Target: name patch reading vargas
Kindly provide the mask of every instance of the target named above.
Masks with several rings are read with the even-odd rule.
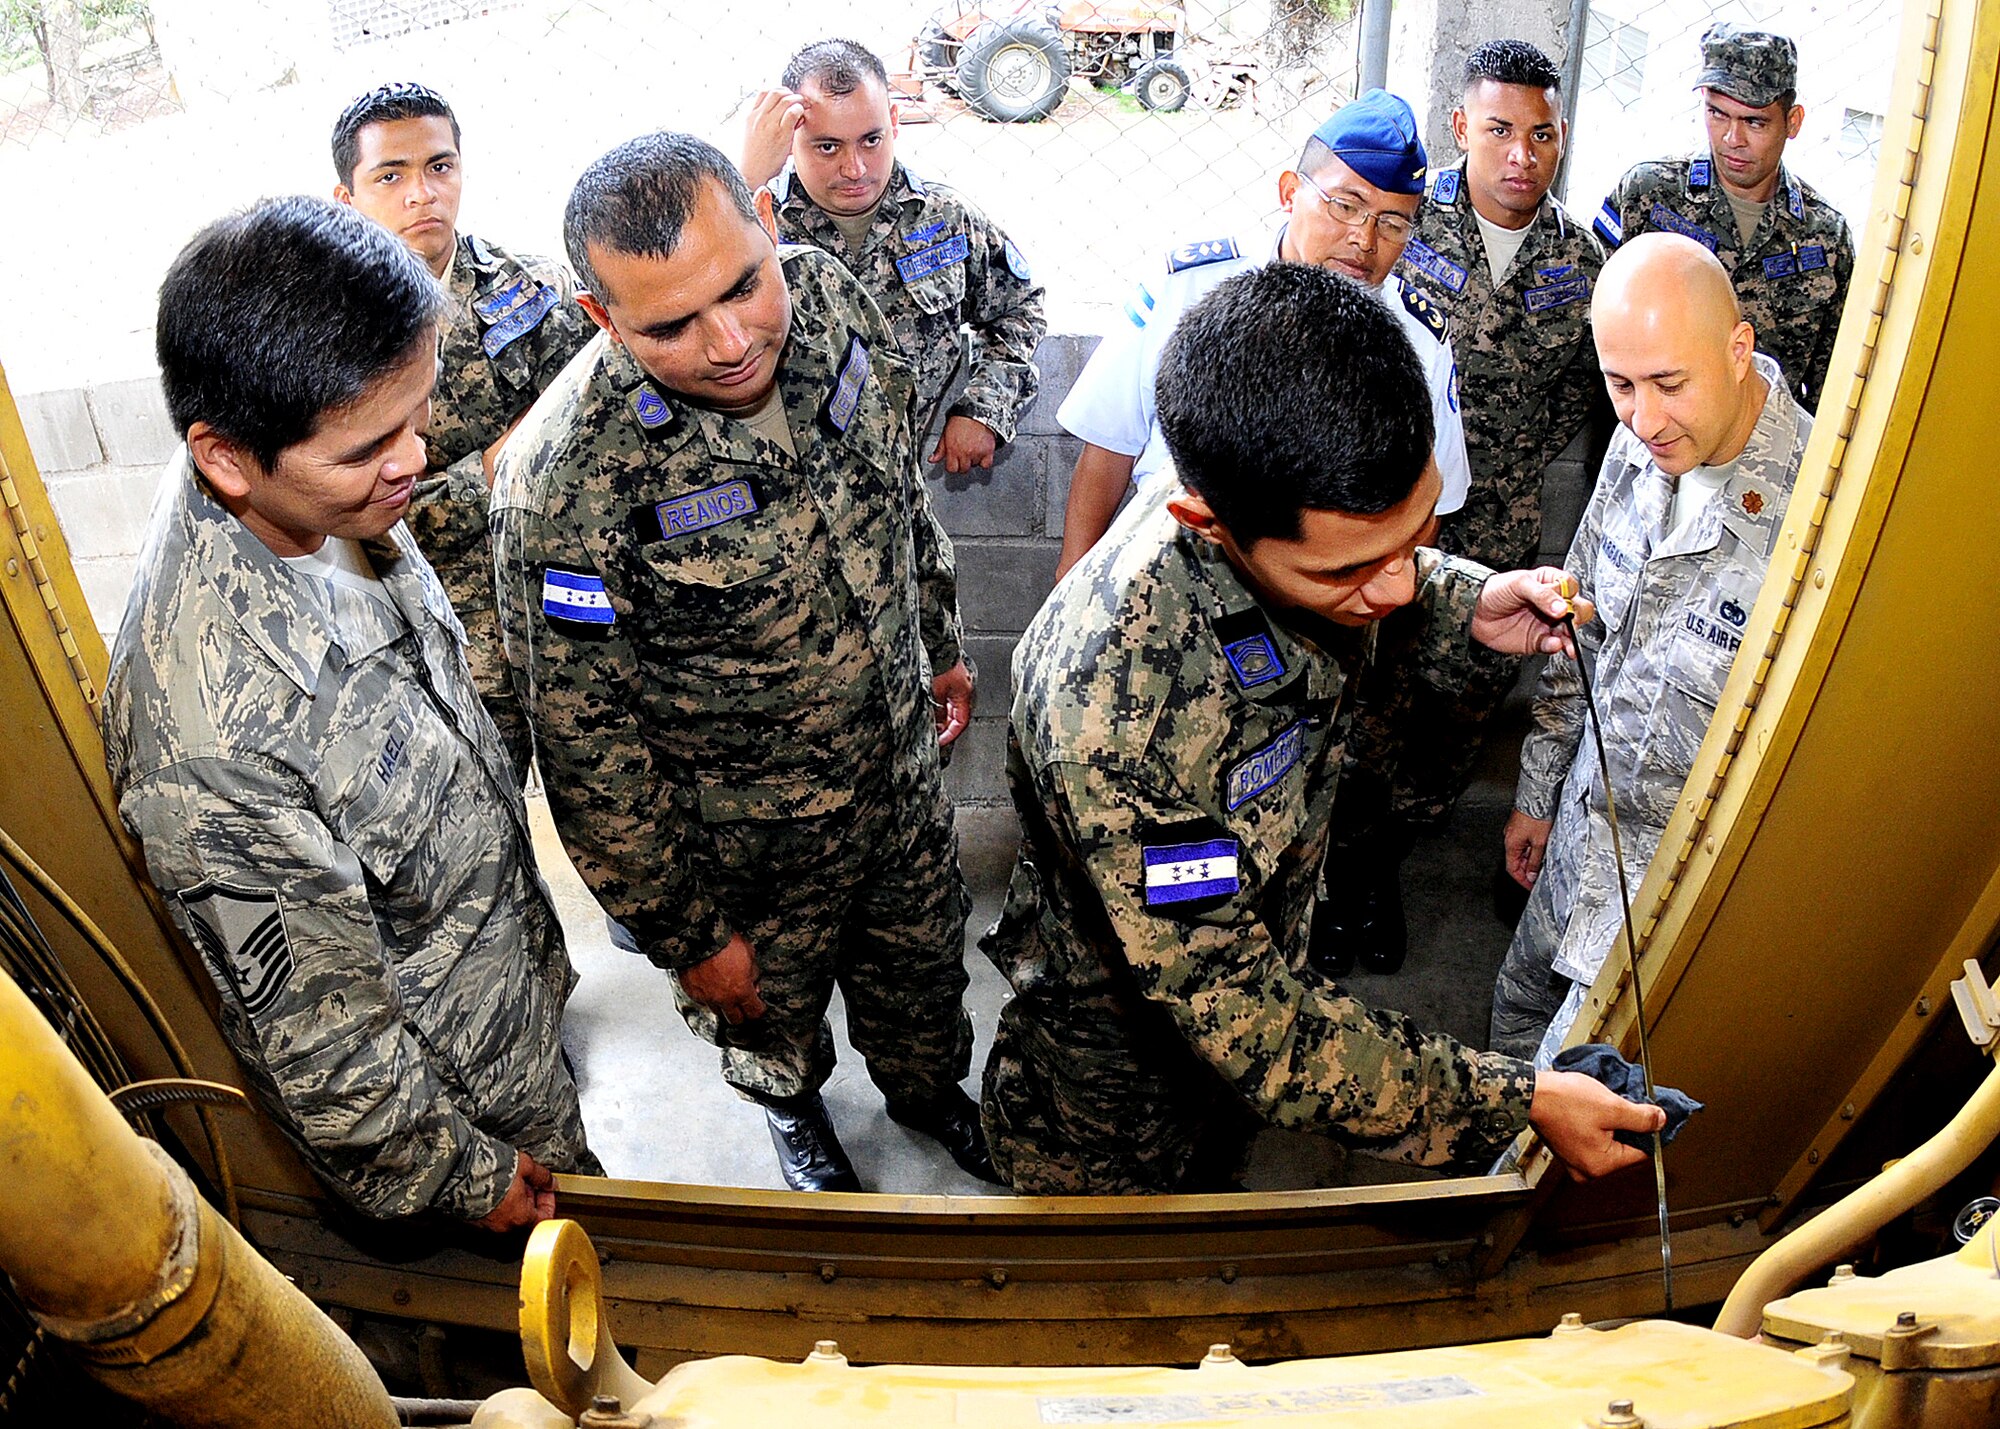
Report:
[[[870,361],[868,349],[858,336],[851,336],[848,354],[822,411],[822,417],[833,429],[845,434],[857,410],[862,391],[870,372]]]
[[[1462,1376],[1436,1376],[1424,1378],[1284,1389],[1250,1389],[1232,1392],[1143,1395],[1039,1396],[1036,1401],[1041,1424],[1164,1424],[1352,1412],[1482,1396],[1484,1391]]]
[[[601,577],[549,567],[544,572],[542,607],[545,614],[555,618],[591,625],[610,626],[617,620]]]
[[[1306,721],[1300,719],[1265,745],[1231,767],[1226,777],[1226,807],[1232,811],[1275,785],[1301,761]]]
[[[1468,278],[1467,270],[1446,258],[1428,245],[1412,237],[1408,242],[1402,261],[1417,271],[1439,283],[1455,294],[1463,291]]]
[[[544,286],[528,301],[488,328],[481,338],[482,349],[488,357],[494,357],[539,324],[557,304],[559,296],[555,289]]]
[[[1148,908],[1233,895],[1239,890],[1237,839],[1223,838],[1197,843],[1162,846],[1141,846],[1145,869],[1145,902]]]
[[[655,504],[653,509],[661,537],[669,540],[709,529],[754,513],[761,509],[755,493],[749,481],[740,478]]]
[[[965,261],[969,255],[969,240],[965,234],[957,234],[942,242],[936,243],[895,260],[895,266],[901,278],[907,285],[933,275],[943,269]]]

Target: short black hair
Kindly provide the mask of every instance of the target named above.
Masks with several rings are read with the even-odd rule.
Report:
[[[1544,51],[1532,43],[1517,39],[1498,39],[1481,44],[1467,57],[1464,69],[1464,88],[1468,90],[1480,82],[1489,80],[1502,85],[1523,86],[1540,90],[1561,89],[1561,75],[1558,67]]]
[[[1261,538],[1298,539],[1304,509],[1372,515],[1407,499],[1421,478],[1434,444],[1432,405],[1424,370],[1410,341],[1379,295],[1344,277],[1310,265],[1275,262],[1223,282],[1182,317],[1162,352],[1156,386],[1157,414],[1181,481],[1206,502],[1224,527],[1246,548]]]
[[[452,108],[439,94],[420,84],[408,81],[386,83],[356,98],[345,108],[335,122],[331,140],[332,159],[340,184],[351,189],[358,160],[360,131],[369,125],[423,117],[442,117],[450,123],[455,148],[463,146],[461,130]]]
[[[347,407],[434,337],[449,300],[421,260],[393,235],[349,206],[306,195],[267,200],[206,227],[174,258],[160,289],[155,345],[167,406],[176,430],[184,436],[198,420],[248,452],[268,472],[282,451],[310,437],[325,414]]]
[[[695,210],[704,180],[719,184],[740,216],[749,223],[758,221],[754,198],[735,165],[715,147],[690,134],[662,131],[626,141],[587,166],[572,190],[564,214],[564,240],[571,263],[583,287],[603,302],[605,293],[588,255],[589,245],[627,255],[663,258],[671,256]]]
[[[1329,162],[1338,157],[1329,145],[1313,134],[1306,140],[1296,167],[1297,172],[1305,176],[1317,177],[1323,172]]]
[[[815,42],[800,49],[789,59],[782,74],[782,83],[786,89],[798,93],[809,80],[827,96],[840,97],[852,93],[871,78],[887,90],[888,78],[884,64],[873,52],[853,40],[833,38]]]

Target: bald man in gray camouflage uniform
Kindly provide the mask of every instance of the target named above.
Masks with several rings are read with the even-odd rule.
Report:
[[[277,199],[204,230],[178,258],[162,286],[158,346],[168,407],[187,444],[172,464],[114,649],[102,720],[117,805],[175,922],[196,948],[219,992],[222,1028],[260,1099],[318,1176],[347,1202],[378,1218],[429,1211],[506,1231],[554,1214],[553,1171],[602,1172],[590,1151],[558,1034],[573,976],[553,907],[536,871],[521,790],[464,661],[462,628],[402,520],[426,461],[420,434],[436,369],[436,329],[446,298],[416,257],[374,223],[323,199]]]

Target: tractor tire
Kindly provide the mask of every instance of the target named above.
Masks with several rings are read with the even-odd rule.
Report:
[[[1133,79],[1132,83],[1140,104],[1147,109],[1164,113],[1176,112],[1186,106],[1191,90],[1191,81],[1186,69],[1170,58],[1159,58],[1144,66]]]
[[[962,47],[955,76],[956,89],[971,109],[988,120],[1011,123],[1039,120],[1058,108],[1066,93],[1071,64],[1060,31],[1040,18],[1018,17],[1002,23],[987,23],[972,33]]]
[[[959,46],[957,42],[951,39],[941,24],[934,20],[926,25],[916,41],[916,53],[919,62],[928,76],[942,78],[948,86],[957,62]]]

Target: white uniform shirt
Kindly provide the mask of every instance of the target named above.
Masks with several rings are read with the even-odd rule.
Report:
[[[1057,412],[1064,430],[1093,445],[1136,458],[1132,477],[1135,486],[1169,461],[1166,444],[1155,417],[1155,380],[1164,343],[1183,313],[1226,279],[1276,260],[1283,230],[1264,247],[1262,258],[1232,238],[1188,243],[1167,253],[1165,277],[1142,281],[1124,307],[1123,318],[1099,345]],[[1442,516],[1462,506],[1470,477],[1460,413],[1455,359],[1441,315],[1418,294],[1407,295],[1399,278],[1392,275],[1377,291],[1401,322],[1426,370],[1434,416],[1434,452],[1444,486],[1436,510]]]

